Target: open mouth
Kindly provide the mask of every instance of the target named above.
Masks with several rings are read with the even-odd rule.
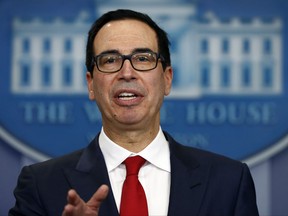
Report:
[[[120,99],[123,100],[131,100],[137,98],[137,95],[133,93],[124,92],[118,95],[119,100]]]

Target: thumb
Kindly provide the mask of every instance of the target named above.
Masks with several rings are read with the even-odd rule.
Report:
[[[93,195],[89,201],[87,202],[87,206],[88,206],[92,209],[97,210],[95,211],[99,211],[100,206],[104,200],[105,200],[107,196],[109,191],[109,187],[106,185],[101,185],[98,189]]]

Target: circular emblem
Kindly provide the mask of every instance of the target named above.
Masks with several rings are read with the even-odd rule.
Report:
[[[184,3],[182,4],[171,3],[169,10],[154,9],[146,11],[135,4],[135,9],[147,13],[168,32],[171,42],[171,51],[174,76],[172,94],[165,99],[161,112],[161,128],[170,133],[176,140],[185,145],[197,147],[225,155],[240,160],[250,158],[276,145],[278,150],[286,146],[286,137],[288,130],[287,112],[288,108],[287,91],[287,78],[283,70],[288,66],[285,60],[286,50],[284,46],[286,20],[280,16],[257,16],[243,17],[239,14],[229,14],[229,18],[219,16],[215,11],[220,10],[216,6],[199,9],[198,4]],[[0,120],[2,126],[0,135],[9,134],[11,144],[17,140],[18,144],[32,149],[50,157],[58,156],[86,146],[89,142],[101,129],[101,115],[94,102],[89,101],[85,78],[86,70],[84,64],[86,39],[85,37],[94,19],[105,11],[115,9],[113,3],[98,4],[94,14],[84,8],[71,21],[57,15],[48,19],[37,14],[33,17],[23,14],[19,16],[12,13],[11,17],[12,23],[3,21],[2,31],[10,33],[2,40],[2,64]]]

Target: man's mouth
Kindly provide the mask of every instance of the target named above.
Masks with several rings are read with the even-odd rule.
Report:
[[[127,88],[123,87],[118,89],[114,92],[114,101],[117,105],[125,107],[137,106],[137,105],[141,104],[145,97],[145,89],[142,88],[137,86],[137,89],[136,87],[132,88],[133,86],[129,88]]]
[[[118,97],[119,99],[124,100],[132,100],[138,97],[137,96],[137,95],[133,93],[124,92],[118,95]]]

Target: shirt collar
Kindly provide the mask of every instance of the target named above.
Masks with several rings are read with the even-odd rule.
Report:
[[[114,169],[120,165],[126,158],[132,155],[139,155],[155,166],[168,172],[171,170],[170,165],[170,152],[168,143],[161,128],[161,126],[157,135],[151,143],[144,149],[140,152],[136,154],[125,149],[115,143],[109,139],[102,128],[99,138],[99,144],[105,159],[106,164],[108,172],[112,171]]]

